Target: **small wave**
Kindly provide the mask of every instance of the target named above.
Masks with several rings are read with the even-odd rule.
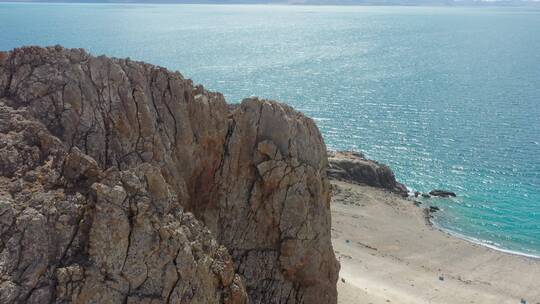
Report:
[[[312,119],[318,122],[321,121],[330,121],[333,119],[329,118],[317,117],[312,117]]]

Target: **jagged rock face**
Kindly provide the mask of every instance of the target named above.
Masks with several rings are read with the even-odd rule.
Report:
[[[396,181],[393,171],[387,166],[372,160],[366,159],[363,154],[356,152],[340,151],[330,152],[328,174],[331,178],[356,183],[365,184],[374,187],[386,189],[406,197],[408,194],[407,188],[402,184]]]
[[[23,108],[15,109],[5,104],[3,99],[0,103],[0,167],[2,174],[0,178],[0,303],[247,303],[247,297],[241,278],[235,272],[231,258],[225,247],[219,245],[208,230],[189,213],[183,212],[180,201],[173,190],[165,181],[158,167],[146,163],[121,171],[113,167],[103,172],[96,161],[75,147],[68,150],[62,142],[52,135]]]
[[[289,107],[275,102],[251,99],[236,106],[227,105],[222,95],[206,91],[180,75],[158,67],[133,61],[90,56],[83,51],[54,48],[24,48],[0,54],[0,291],[4,303],[40,302],[116,303],[120,301],[158,303],[242,303],[246,301],[245,288],[252,303],[335,303],[338,266],[330,242],[329,185],[326,175],[327,162],[325,146],[315,123]]]

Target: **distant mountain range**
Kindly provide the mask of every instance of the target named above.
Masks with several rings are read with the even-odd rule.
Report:
[[[43,3],[50,2],[73,3],[164,3],[188,3],[193,4],[197,3],[212,4],[282,4],[305,5],[415,5],[430,5],[459,6],[463,5],[478,6],[509,6],[536,5],[540,6],[540,0],[0,0],[0,2],[38,2]]]

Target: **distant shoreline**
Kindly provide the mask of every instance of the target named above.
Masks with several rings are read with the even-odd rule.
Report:
[[[221,6],[238,5],[263,6],[307,7],[311,6],[320,7],[404,7],[449,8],[540,8],[540,1],[508,2],[504,1],[496,2],[487,1],[458,3],[348,3],[344,2],[334,3],[297,3],[293,2],[289,3],[285,2],[244,2],[240,1],[236,2],[223,2],[219,3],[202,1],[161,1],[155,2],[133,1],[52,1],[8,1],[0,0],[0,3],[5,4],[95,4],[130,5],[134,4],[139,5],[212,5]]]

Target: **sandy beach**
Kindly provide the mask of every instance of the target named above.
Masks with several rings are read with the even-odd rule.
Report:
[[[417,207],[411,202],[389,192],[375,188],[333,181],[334,194],[332,202],[332,236],[334,249],[341,264],[340,278],[338,282],[339,304],[366,303],[401,303],[405,304],[436,303],[458,304],[463,303],[520,303],[535,304],[540,303],[540,260],[501,252],[454,237],[429,225],[425,218],[422,208]]]

